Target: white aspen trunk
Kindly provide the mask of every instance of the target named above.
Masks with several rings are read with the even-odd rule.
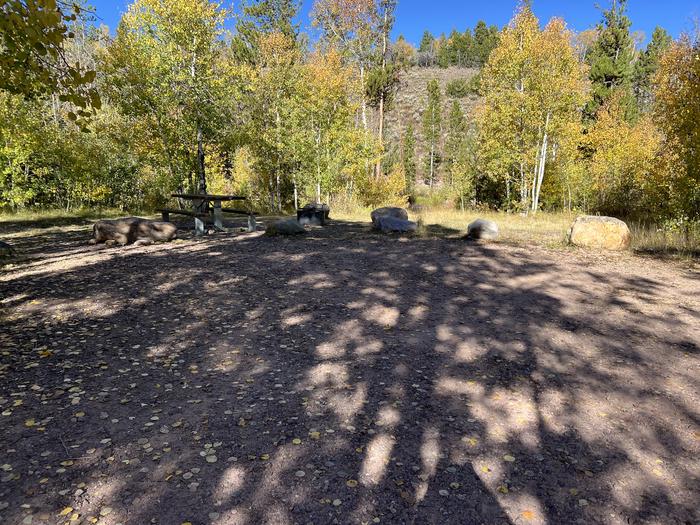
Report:
[[[520,164],[520,193],[522,210],[527,214],[527,186],[524,165],[522,161]]]
[[[540,156],[539,169],[533,201],[533,213],[537,212],[543,179],[544,178],[547,156],[549,135],[548,134],[548,127],[551,116],[551,113],[548,113],[546,119],[542,143],[542,150]]]
[[[384,118],[384,110],[385,94],[383,88],[380,96],[378,112],[378,136],[380,151],[380,155],[377,161],[375,169],[375,175],[378,179],[382,173],[383,138]],[[386,71],[387,36],[388,13],[386,9],[384,12],[384,24],[382,34],[382,71]]]
[[[510,180],[511,176],[510,171],[507,175],[506,182],[506,192],[507,202],[510,203]]]
[[[321,139],[320,128],[317,132],[316,140],[317,150],[317,173],[316,196],[316,202],[319,203],[321,202],[321,190],[320,186],[321,180],[321,162],[320,160],[321,156]]]
[[[367,124],[366,105],[365,82],[365,75],[364,64],[360,64],[360,75],[361,91],[362,91],[361,98],[361,113],[363,128],[366,132],[368,126]]]
[[[298,201],[298,192],[296,179],[296,175],[294,175],[293,178],[294,199],[294,204],[295,210],[299,208]]]
[[[276,118],[276,124],[277,146],[277,153],[276,178],[276,191],[277,207],[278,211],[282,212],[281,201],[281,186],[280,182],[281,178],[281,156],[280,152],[281,146],[281,118],[277,107],[275,112]]]

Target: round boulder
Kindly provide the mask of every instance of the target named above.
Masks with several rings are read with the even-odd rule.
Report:
[[[468,225],[467,234],[467,238],[477,240],[494,240],[498,238],[499,232],[498,225],[492,221],[484,219],[477,219]]]
[[[570,243],[577,246],[589,248],[611,250],[624,250],[629,247],[631,239],[631,233],[626,223],[616,218],[603,216],[579,216],[574,221],[569,231],[568,238]]]
[[[394,207],[383,207],[373,210],[371,213],[371,219],[374,227],[379,229],[379,224],[378,222],[379,218],[386,217],[408,221],[408,212],[404,208]]]

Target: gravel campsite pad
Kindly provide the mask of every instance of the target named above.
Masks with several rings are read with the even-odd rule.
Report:
[[[107,248],[86,246],[86,229],[34,231],[17,245],[34,259],[0,273],[0,522],[4,524],[193,524],[559,524],[688,524],[700,522],[700,393],[700,275],[677,264],[631,256],[470,242],[454,239],[417,239],[371,234],[366,225],[336,224],[297,238],[265,237],[258,233],[222,234],[145,247]]]

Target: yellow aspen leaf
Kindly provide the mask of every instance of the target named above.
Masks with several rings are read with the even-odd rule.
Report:
[[[526,510],[521,513],[522,517],[527,520],[533,520],[535,517],[535,513],[532,511],[530,510]]]

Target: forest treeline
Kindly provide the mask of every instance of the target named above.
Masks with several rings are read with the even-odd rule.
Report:
[[[600,24],[590,30],[574,34],[560,18],[541,24],[526,1],[517,6],[513,19],[502,30],[480,21],[473,29],[435,38],[427,31],[417,49],[403,38],[389,39],[395,22],[396,0],[316,0],[312,12],[313,34],[303,33],[296,21],[299,7],[295,0],[251,0],[235,12],[208,0],[137,0],[129,6],[114,33],[95,25],[88,10],[63,8],[51,0],[28,0],[4,3],[0,51],[0,207],[14,210],[33,206],[73,208],[87,207],[156,208],[176,190],[222,192],[246,195],[255,209],[281,210],[311,199],[365,205],[404,204],[411,195],[437,191],[457,207],[480,206],[531,213],[543,209],[574,209],[679,225],[700,221],[700,42],[697,30],[674,40],[659,27],[646,46],[632,30],[623,0],[602,11]],[[418,120],[402,122],[401,141],[386,142],[385,119],[408,68],[425,66],[479,67],[476,79],[453,82],[444,93],[436,81],[429,82]],[[478,92],[475,111],[466,113],[456,99],[447,113],[441,101]],[[427,150],[416,155],[418,135]]]

